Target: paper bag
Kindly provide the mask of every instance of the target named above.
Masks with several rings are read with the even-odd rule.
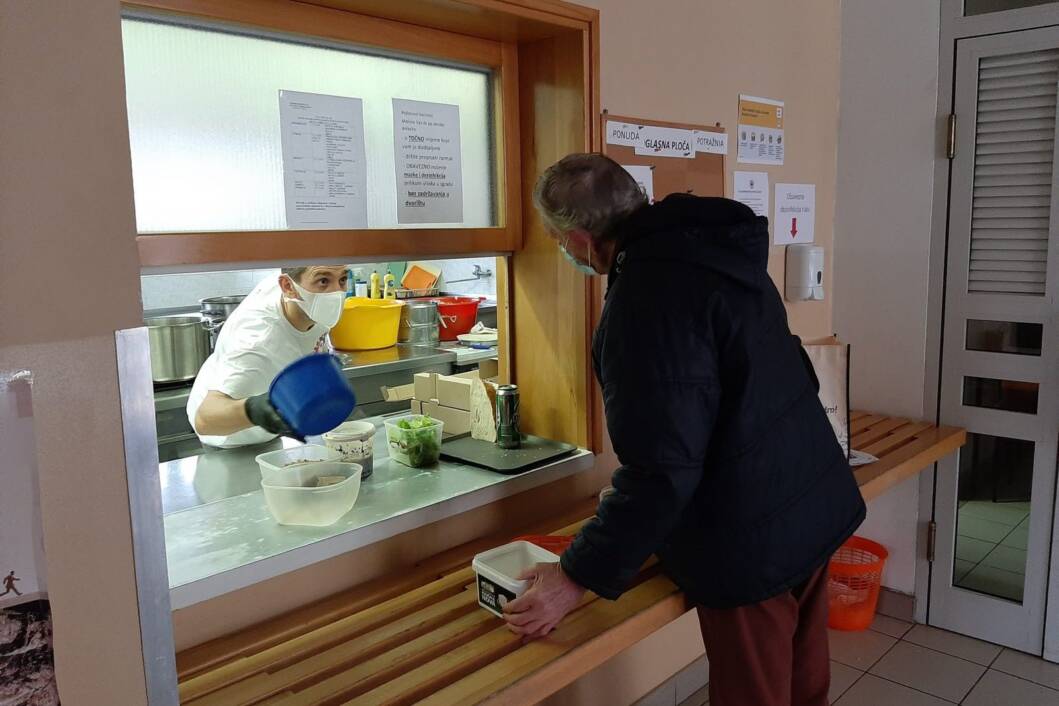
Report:
[[[804,342],[804,347],[818,379],[820,387],[819,397],[842,449],[848,459],[850,454],[849,362],[849,346],[840,342],[836,336],[824,339]]]

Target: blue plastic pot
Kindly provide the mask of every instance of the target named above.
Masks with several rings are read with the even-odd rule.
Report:
[[[304,357],[290,364],[277,375],[270,386],[269,395],[270,401],[287,423],[301,436],[318,435],[333,429],[346,420],[355,408],[356,400],[354,392],[344,375],[337,357],[324,353],[316,353]]]

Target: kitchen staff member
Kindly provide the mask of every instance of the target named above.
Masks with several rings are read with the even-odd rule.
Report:
[[[626,590],[652,552],[697,608],[710,666],[710,706],[827,706],[829,680],[827,562],[864,519],[865,504],[819,399],[817,379],[797,337],[790,333],[783,303],[767,271],[770,240],[766,219],[733,200],[674,194],[650,206],[631,175],[605,156],[570,155],[544,172],[533,195],[543,219],[573,263],[590,274],[609,274],[609,290],[593,344],[595,371],[603,393],[608,428],[620,466],[612,476],[613,489],[556,564],[541,564],[522,575],[534,581],[527,593],[506,606],[506,619],[514,631],[530,637],[545,636],[577,604],[585,589],[612,600]],[[663,286],[665,299],[652,295]]]
[[[268,400],[268,390],[274,377],[289,364],[311,353],[331,350],[326,335],[341,317],[346,294],[347,268],[340,266],[322,265],[282,269],[278,279],[261,282],[226,320],[217,339],[215,349],[201,367],[189,396],[186,414],[203,444],[226,448],[262,443],[293,432]]]

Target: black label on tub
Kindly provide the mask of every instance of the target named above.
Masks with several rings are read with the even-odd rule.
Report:
[[[481,603],[498,613],[503,613],[503,609],[505,605],[516,598],[516,594],[496,584],[487,578],[480,575],[478,577],[478,587],[479,599]]]

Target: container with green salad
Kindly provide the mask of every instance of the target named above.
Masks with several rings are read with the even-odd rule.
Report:
[[[428,416],[420,415],[410,415],[385,421],[389,452],[390,457],[410,467],[434,466],[439,460],[441,447],[443,423]]]

